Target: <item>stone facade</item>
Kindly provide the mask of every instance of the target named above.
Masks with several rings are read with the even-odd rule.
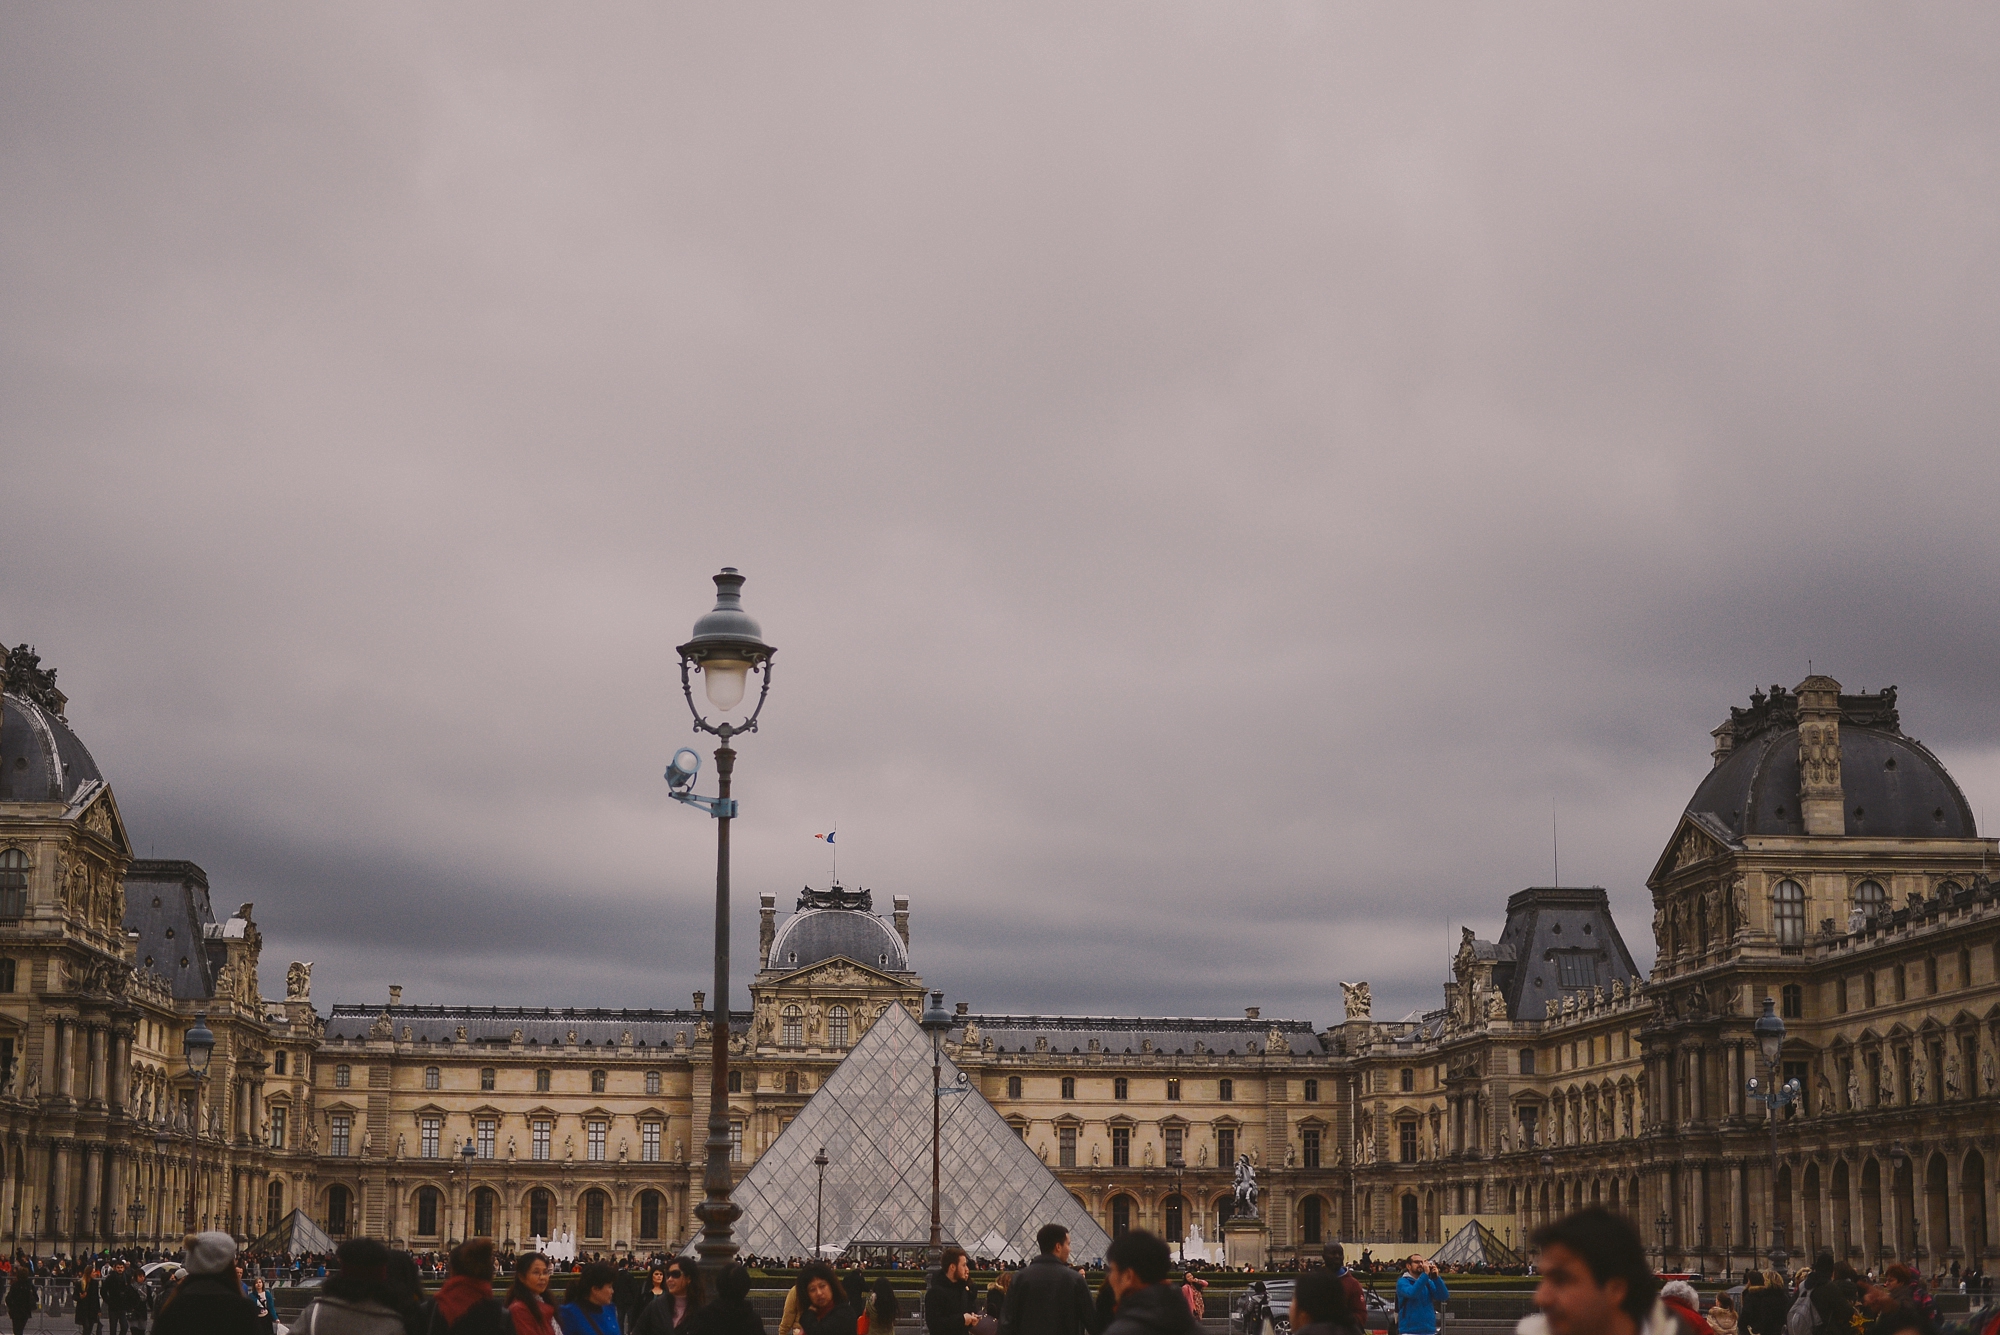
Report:
[[[1986,870],[2000,861],[1943,766],[1900,730],[1894,693],[1849,695],[1820,676],[1754,697],[1715,732],[1712,765],[1650,874],[1657,962],[1641,977],[1598,887],[1520,890],[1493,941],[1465,931],[1439,1008],[1377,1021],[1366,983],[1345,984],[1346,1018],[1328,1027],[1288,1018],[1071,1017],[958,1010],[946,1052],[1107,1232],[1135,1226],[1220,1240],[1235,1155],[1256,1164],[1268,1249],[1281,1259],[1327,1242],[1435,1241],[1451,1219],[1478,1215],[1514,1246],[1539,1222],[1589,1200],[1634,1212],[1668,1264],[1739,1269],[1781,1234],[1786,1246],[1937,1260],[1991,1256],[2000,1100],[2000,908]],[[282,1001],[259,997],[259,938],[249,905],[217,922],[199,866],[133,859],[111,793],[66,725],[52,675],[15,656],[0,722],[0,999],[0,1232],[45,1249],[178,1233],[193,1178],[196,1222],[252,1236],[296,1204],[335,1233],[362,1231],[422,1249],[477,1231],[515,1242],[568,1231],[585,1249],[668,1248],[692,1237],[709,1091],[706,997],[684,1009],[572,1010],[384,1004],[313,1010],[309,965],[293,964]],[[745,1174],[888,1006],[921,1012],[926,983],[912,968],[909,900],[879,916],[868,891],[806,890],[787,916],[764,894],[749,1010],[732,1013],[730,1116]],[[1767,1077],[1752,1028],[1767,998],[1787,1027],[1777,1075],[1803,1091],[1772,1128],[1746,1082]],[[208,1079],[187,1075],[180,1040],[200,1012],[219,1039]]]

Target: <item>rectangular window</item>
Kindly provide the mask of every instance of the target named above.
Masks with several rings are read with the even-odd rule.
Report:
[[[1167,1165],[1172,1166],[1183,1162],[1184,1148],[1184,1129],[1178,1126],[1170,1126],[1164,1129],[1164,1139]]]
[[[1901,1002],[1907,1000],[1907,976],[1906,967],[1901,964],[1896,964],[1893,976],[1895,1000]]]
[[[1960,989],[1969,988],[1972,984],[1972,956],[1970,950],[1962,948],[1958,953],[1958,962],[1957,985]]]
[[[1077,1133],[1075,1126],[1066,1125],[1058,1128],[1059,1148],[1059,1166],[1069,1168],[1076,1167]]]
[[[1129,1095],[1129,1080],[1125,1077],[1115,1077],[1114,1082],[1114,1100],[1127,1100]]]
[[[1935,956],[1925,959],[1925,971],[1926,995],[1936,995],[1939,991],[1938,963]]]
[[[1301,1160],[1304,1167],[1314,1169],[1321,1167],[1321,1131],[1316,1128],[1305,1128],[1301,1134]]]
[[[1797,1101],[1793,1106],[1797,1115],[1802,1117],[1811,1115],[1808,1100],[1811,1090],[1811,1085],[1808,1062],[1783,1062],[1782,1079],[1787,1082],[1797,1079],[1799,1092]]]
[[[497,1119],[483,1118],[476,1121],[476,1152],[479,1159],[490,1160],[495,1157],[495,1146],[497,1131]]]
[[[1219,1081],[1218,1092],[1219,1101],[1233,1101],[1234,1093],[1233,1079],[1224,1078]]]
[[[345,1064],[336,1065],[334,1082],[336,1088],[346,1088],[350,1086],[351,1080],[351,1068]]]
[[[545,1120],[537,1120],[531,1123],[531,1159],[538,1161],[548,1161],[551,1156],[552,1122]]]
[[[1408,1163],[1416,1163],[1418,1156],[1418,1126],[1414,1120],[1405,1120],[1399,1123],[1399,1162]]]
[[[1320,1091],[1319,1080],[1312,1078],[1308,1078],[1303,1083],[1303,1097],[1305,1102],[1314,1103],[1319,1101]]]
[[[742,1163],[743,1155],[743,1145],[744,1125],[741,1120],[732,1120],[730,1124],[730,1139],[731,1143],[730,1156],[731,1162]]]
[[[605,1160],[606,1150],[607,1124],[601,1121],[592,1121],[586,1124],[587,1142],[587,1160],[594,1162],[601,1162]]]
[[[1060,1085],[1060,1094],[1063,1099],[1070,1100],[1075,1099],[1075,1081],[1073,1077],[1066,1076],[1061,1078]]]
[[[1846,978],[1836,979],[1835,990],[1836,1010],[1838,1014],[1846,1014],[1849,1008],[1848,997],[1848,982]]]
[[[1787,984],[1781,988],[1781,1015],[1787,1019],[1803,1018],[1803,986],[1799,984]]]
[[[1219,1127],[1216,1132],[1218,1157],[1217,1162],[1219,1166],[1228,1167],[1234,1165],[1237,1156],[1235,1128]]]
[[[330,1121],[330,1155],[338,1157],[347,1157],[350,1153],[351,1118],[348,1114],[332,1114]]]
[[[274,1106],[269,1109],[270,1125],[270,1147],[279,1150],[286,1149],[287,1115],[288,1109],[283,1106]]]
[[[1559,986],[1564,989],[1590,988],[1597,983],[1594,955],[1580,952],[1561,953],[1557,957]]]
[[[433,1066],[426,1068],[424,1078],[424,1087],[428,1090],[436,1090],[440,1088],[441,1078],[440,1068]]]
[[[1130,1167],[1130,1150],[1131,1132],[1129,1127],[1117,1126],[1111,1128],[1112,1167]]]
[[[1181,1101],[1181,1081],[1177,1078],[1171,1078],[1166,1081],[1166,1097],[1168,1101]]]
[[[287,1058],[288,1054],[281,1050],[274,1053],[274,1074],[284,1076],[287,1072]]]
[[[645,1077],[645,1092],[649,1095],[659,1095],[662,1091],[662,1082],[661,1073],[657,1071],[648,1071]]]
[[[537,1092],[549,1092],[551,1087],[551,1073],[549,1069],[544,1068],[536,1070],[535,1079],[535,1087]]]
[[[1535,1052],[1532,1048],[1519,1050],[1518,1057],[1519,1075],[1533,1075],[1535,1071]]]
[[[1871,969],[1863,977],[1863,1002],[1864,1008],[1872,1009],[1877,1004],[1876,989],[1876,972]]]
[[[496,1068],[482,1068],[480,1074],[480,1090],[489,1092],[496,1089]]]
[[[641,1162],[659,1162],[661,1158],[661,1124],[657,1122],[647,1122],[641,1124],[642,1140]]]
[[[1402,1068],[1399,1077],[1399,1087],[1402,1092],[1413,1092],[1415,1089],[1414,1068]]]
[[[435,1159],[439,1157],[441,1133],[441,1119],[437,1117],[425,1117],[420,1120],[420,1157],[427,1159]]]

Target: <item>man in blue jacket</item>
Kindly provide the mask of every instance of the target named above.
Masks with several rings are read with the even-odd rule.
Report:
[[[1407,1260],[1405,1273],[1397,1280],[1396,1303],[1399,1335],[1435,1335],[1438,1329],[1437,1307],[1449,1300],[1449,1293],[1434,1264],[1427,1261],[1421,1256],[1412,1254]]]

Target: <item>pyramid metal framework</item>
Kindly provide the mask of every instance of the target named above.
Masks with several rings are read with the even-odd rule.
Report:
[[[337,1244],[301,1210],[295,1209],[274,1227],[250,1245],[250,1250],[266,1254],[282,1254],[294,1256],[306,1254],[332,1255]]]
[[[900,1005],[890,1005],[732,1193],[744,1213],[734,1229],[741,1252],[768,1257],[809,1256],[814,1251],[817,1172],[813,1159],[823,1146],[828,1159],[819,1225],[826,1252],[856,1243],[922,1243],[930,1237],[931,1095],[931,1040]],[[1019,1259],[1035,1255],[1034,1234],[1046,1223],[1068,1227],[1075,1260],[1099,1259],[1110,1242],[1105,1232],[975,1087],[960,1088],[958,1070],[947,1057],[942,1063],[941,1151],[940,1219],[945,1240],[981,1257]]]
[[[1475,1219],[1469,1221],[1449,1240],[1430,1256],[1430,1260],[1440,1266],[1452,1266],[1468,1269],[1481,1264],[1498,1269],[1525,1266],[1525,1259],[1502,1241],[1488,1228]]]

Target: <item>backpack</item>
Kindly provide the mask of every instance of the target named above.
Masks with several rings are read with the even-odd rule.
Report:
[[[1820,1324],[1819,1315],[1813,1306],[1811,1291],[1802,1291],[1792,1303],[1785,1321],[1785,1335],[1814,1335]]]

